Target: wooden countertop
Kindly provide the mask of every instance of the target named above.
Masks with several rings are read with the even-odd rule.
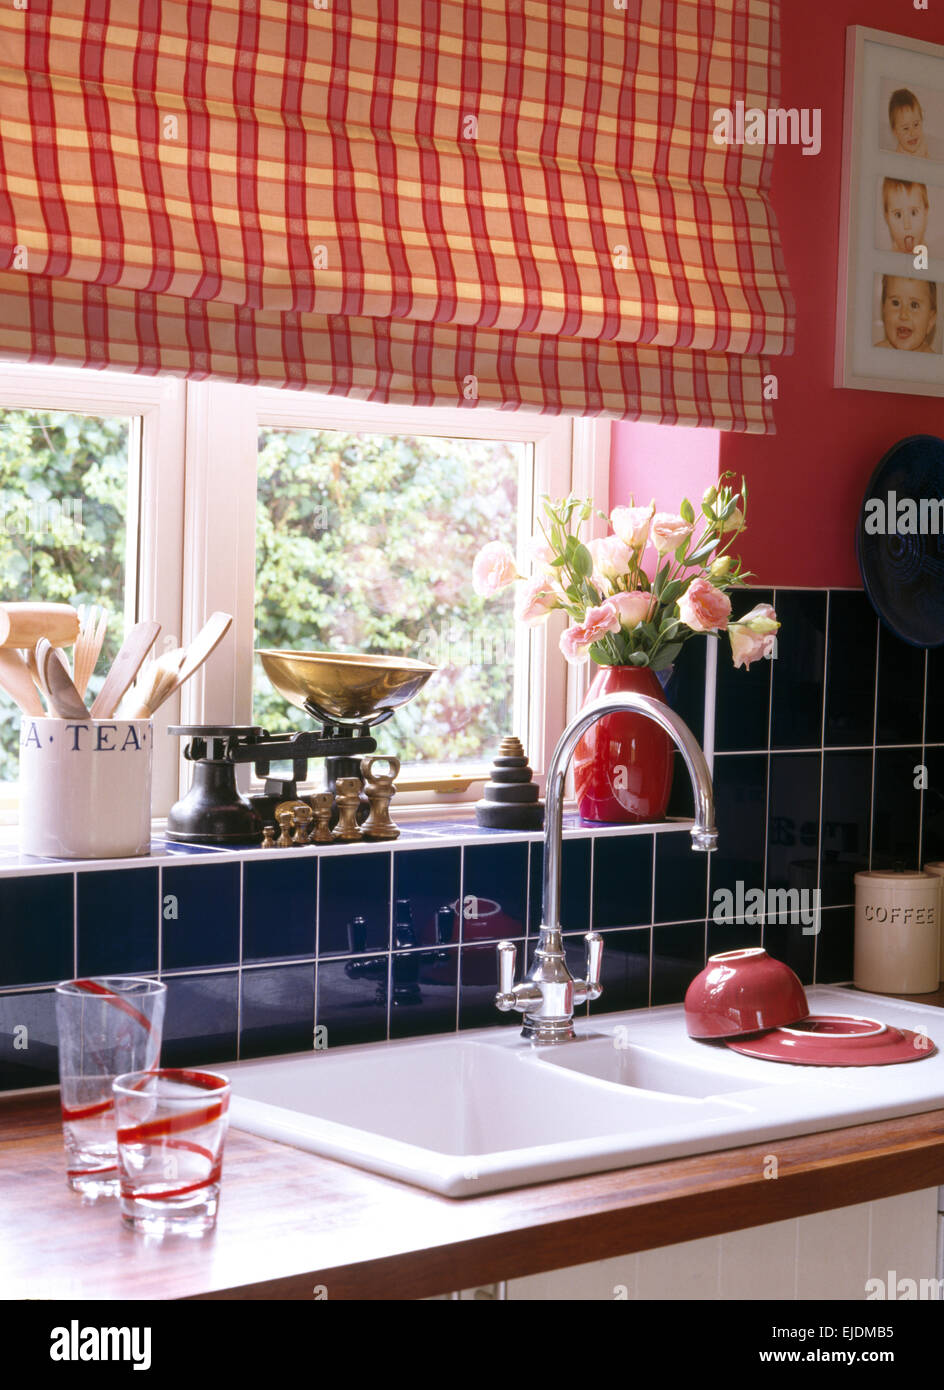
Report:
[[[0,1299],[384,1299],[411,1300],[944,1184],[944,1109],[900,1119],[455,1201],[232,1129],[227,1140],[220,1218],[212,1237],[155,1241],[123,1229],[112,1198],[85,1205],[65,1184],[58,1096],[50,1093],[0,1098]],[[768,1178],[770,1153],[777,1155],[780,1176]]]

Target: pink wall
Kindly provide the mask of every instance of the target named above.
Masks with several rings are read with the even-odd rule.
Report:
[[[855,525],[865,486],[878,459],[899,437],[914,433],[944,434],[944,399],[836,389],[833,382],[846,26],[855,24],[902,33],[944,45],[944,5],[932,3],[928,11],[915,10],[909,0],[890,7],[886,0],[786,0],[781,6],[783,53],[781,104],[822,110],[822,149],[818,157],[804,156],[799,147],[780,147],[775,154],[772,195],[798,309],[795,355],[775,362],[780,396],[775,408],[777,433],[771,437],[621,424],[615,425],[610,494],[615,505],[633,485],[648,498],[653,488],[637,482],[639,450],[657,469],[662,450],[639,430],[677,438],[667,451],[671,462],[659,489],[666,503],[678,503],[683,489],[695,493],[706,464],[707,445],[687,450],[695,435],[720,440],[720,467],[748,477],[751,521],[740,553],[761,584],[788,586],[861,586],[854,551]]]

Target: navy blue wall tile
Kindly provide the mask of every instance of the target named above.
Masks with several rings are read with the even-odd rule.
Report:
[[[707,949],[706,953],[708,957],[727,952],[749,948],[757,948],[763,946],[763,924],[746,922],[742,919],[730,922],[721,917],[717,920],[710,916],[707,923]]]
[[[315,1000],[314,995],[315,967],[311,963],[247,969],[241,973],[240,1059],[303,1051],[313,1046]]]
[[[78,973],[85,976],[119,973],[149,973],[158,969],[158,873],[156,868],[140,868],[79,873],[77,877]]]
[[[824,591],[787,591],[776,593],[777,615],[782,625],[778,634],[777,657],[773,663],[772,684],[771,748],[808,748],[820,745],[822,728],[826,622],[826,595]]]
[[[705,853],[693,850],[689,833],[655,835],[655,922],[669,923],[690,919],[704,918],[706,913],[708,857]]]
[[[717,757],[714,766],[714,785],[716,818],[719,834],[717,849],[710,854],[710,892],[723,888],[734,891],[739,880],[746,888],[763,887],[767,794],[767,755],[739,755]]]
[[[68,873],[23,877],[7,877],[0,879],[0,985],[12,985],[58,982],[73,977],[73,875]]]
[[[924,759],[928,775],[928,785],[924,795],[923,841],[920,863],[944,861],[944,748],[927,748],[925,752]]]
[[[673,753],[673,777],[670,795],[666,810],[666,819],[692,819],[694,815],[694,797],[692,785],[682,756],[676,749]],[[699,736],[698,743],[703,742]]]
[[[521,1027],[522,1016],[516,1012],[502,1013],[495,1006],[495,997],[498,986],[498,968],[496,945],[492,943],[461,947],[460,955],[459,1010],[459,1029],[476,1029],[494,1024]],[[518,949],[516,965],[516,984],[520,977],[522,965],[525,958],[525,944],[522,938],[515,941]]]
[[[462,941],[467,942],[518,937],[526,932],[526,905],[528,882],[528,842],[465,847],[464,857]]]
[[[397,912],[394,913],[394,945],[435,946],[445,939],[448,925],[448,942],[458,943],[459,935],[460,850],[454,846],[426,850],[394,852],[394,900],[408,900],[412,923],[413,941],[397,940]],[[445,915],[451,912],[451,920]]]
[[[51,991],[24,991],[0,996],[0,1091],[54,1084],[58,1083],[57,1034],[55,1011],[55,994]]]
[[[316,895],[318,859],[301,852],[299,859],[279,859],[271,861],[249,861],[244,864],[243,908],[243,960],[271,960],[295,957],[314,957],[316,937]]]
[[[763,933],[763,944],[769,955],[787,964],[805,985],[812,984],[814,976],[815,931],[816,921],[810,923],[808,915],[805,923],[798,920],[772,919],[765,923]]]
[[[715,746],[718,751],[733,751],[766,749],[768,742],[772,661],[763,659],[756,661],[748,668],[734,669],[729,641],[722,637],[723,645],[718,656],[715,732]],[[732,617],[742,616],[758,604],[774,602],[772,591],[754,589],[733,595]]]
[[[854,902],[854,874],[869,868],[873,757],[872,751],[838,752],[826,751],[823,769],[821,884],[822,904],[826,908]]]
[[[704,922],[673,925],[658,925],[653,928],[651,990],[652,1006],[682,1002],[689,985],[696,975],[704,968],[706,931]]]
[[[317,993],[316,1026],[326,1028],[327,1049],[347,1045],[381,1041],[387,1037],[387,1025],[389,954],[375,957],[360,957],[344,960],[331,959],[319,963],[317,973]]]
[[[821,927],[816,946],[816,983],[833,983],[851,981],[853,974],[854,940],[854,927],[855,911],[853,905],[827,909],[821,912]]]
[[[238,863],[173,866],[163,869],[161,887],[162,969],[169,970],[238,964],[239,948],[240,867]]]
[[[881,623],[879,627],[876,739],[877,744],[912,744],[921,742],[923,735],[924,684],[925,651],[903,642]]]
[[[561,861],[561,924],[564,930],[590,930],[590,880],[591,842],[589,838],[564,840]],[[535,933],[541,925],[543,901],[543,842],[532,842],[530,860],[530,930]],[[633,843],[632,839],[620,840],[621,844]],[[597,850],[602,841],[597,840]],[[605,839],[602,843],[613,843]]]
[[[595,1014],[648,1007],[649,997],[652,930],[648,926],[623,930],[609,930],[604,933],[604,947],[602,961],[602,976],[603,992],[599,999],[590,1003],[590,1013]]]
[[[944,743],[944,647],[927,650],[927,679],[925,740],[930,743]]]
[[[320,860],[318,956],[383,951],[390,947],[390,897],[391,855],[387,853],[326,855]],[[364,918],[362,923],[355,922],[356,917]]]
[[[825,742],[826,746],[861,746],[872,743],[874,722],[877,633],[878,621],[864,592],[832,591],[829,596],[826,685]]]
[[[457,946],[440,950],[424,950],[394,953],[391,968],[392,985],[390,1019],[391,1039],[456,1031],[459,952]]]
[[[642,834],[630,837],[600,837],[594,844],[593,892],[593,924],[595,930],[617,927],[628,927],[650,924],[652,909],[653,842],[655,838],[680,839],[690,846],[688,834],[655,837]]]
[[[921,748],[901,749],[877,749],[875,757],[875,769],[872,838],[872,868],[878,870],[918,869],[921,791],[915,787],[915,768],[922,765]]]
[[[771,756],[769,771],[767,886],[774,888],[795,888],[813,890],[818,886],[818,850],[821,754],[778,753]]]
[[[238,974],[233,972],[168,976],[165,980],[168,990],[161,1055],[162,1066],[213,1065],[235,1060],[237,1052]]]
[[[703,744],[707,639],[695,637],[684,644],[671,669],[671,673],[664,687],[666,697],[670,705],[689,727],[699,744]]]

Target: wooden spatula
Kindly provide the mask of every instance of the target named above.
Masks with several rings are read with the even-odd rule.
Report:
[[[100,691],[92,705],[90,713],[93,718],[110,718],[114,713],[125,692],[134,680],[145,658],[161,629],[157,621],[144,621],[133,626],[127,635],[107,675]]]
[[[72,720],[88,720],[88,711],[71,678],[59,653],[46,638],[40,638],[35,647],[36,661],[40,679],[53,713],[60,718]]]
[[[74,643],[79,631],[79,616],[77,610],[68,604],[29,602],[2,602],[0,606],[0,648],[7,647],[33,649],[40,638],[46,637],[54,647]]]
[[[44,717],[45,712],[37,690],[25,661],[18,651],[12,648],[0,648],[0,686],[17,704],[24,713],[37,717]]]
[[[200,668],[222,640],[232,623],[232,616],[220,610],[212,614],[200,631],[187,646],[185,655],[172,679],[161,683],[158,689],[150,695],[153,702],[147,707],[151,715],[187,680]]]

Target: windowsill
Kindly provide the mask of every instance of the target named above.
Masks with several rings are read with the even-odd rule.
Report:
[[[424,818],[399,816],[403,823],[401,836],[395,841],[306,846],[263,851],[258,847],[233,848],[176,844],[163,840],[164,818],[152,822],[152,849],[150,855],[119,859],[76,860],[42,859],[19,855],[17,826],[0,827],[0,877],[167,865],[169,861],[193,863],[224,863],[256,859],[263,853],[269,857],[358,854],[479,845],[498,842],[543,841],[544,831],[491,830],[478,827],[471,804],[467,812],[456,806],[437,815],[428,807]],[[580,821],[572,804],[564,810],[563,839],[606,838],[617,836],[674,833],[691,830],[693,820],[671,818],[663,822],[620,825]]]

